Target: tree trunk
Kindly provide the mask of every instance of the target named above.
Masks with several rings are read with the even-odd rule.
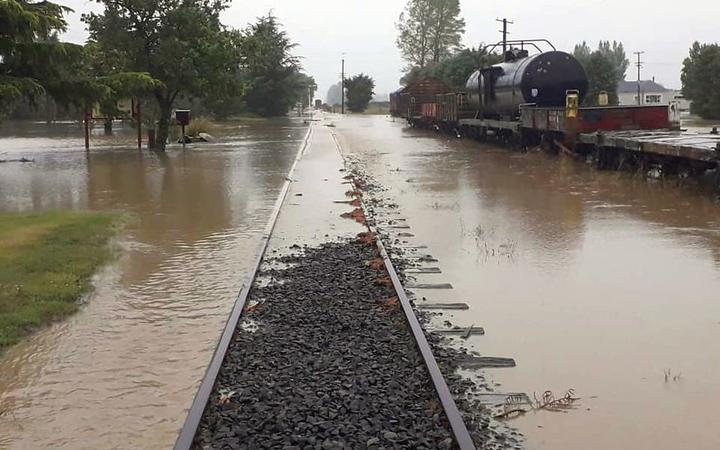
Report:
[[[55,121],[56,117],[56,104],[54,100],[49,95],[45,95],[45,105],[46,123],[49,124]]]
[[[113,126],[112,119],[113,118],[109,117],[104,120],[104,133],[107,135],[111,135],[113,130]]]
[[[165,151],[165,149],[169,134],[170,119],[172,106],[172,103],[166,99],[158,99],[160,114],[158,125],[156,139],[156,149],[160,151]]]

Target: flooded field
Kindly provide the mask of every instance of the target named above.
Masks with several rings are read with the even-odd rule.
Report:
[[[387,194],[400,206],[389,217],[405,217],[413,237],[402,237],[411,245],[428,245],[426,252],[437,258],[442,275],[417,275],[418,283],[453,283],[453,290],[424,290],[417,293],[434,302],[466,302],[471,308],[443,316],[459,326],[484,326],[486,333],[462,343],[484,355],[516,358],[517,368],[487,370],[498,392],[521,392],[540,395],[547,389],[558,395],[573,387],[580,400],[569,412],[532,412],[509,423],[523,431],[528,449],[720,449],[720,416],[716,412],[720,389],[720,360],[717,356],[720,339],[720,206],[713,198],[670,180],[653,182],[625,173],[595,171],[592,167],[567,157],[514,153],[505,149],[410,128],[387,117],[352,117],[338,120],[336,131],[346,154],[359,158],[372,176],[389,189]]]
[[[720,120],[705,120],[700,118],[696,116],[692,116],[688,115],[688,116],[682,118],[681,125],[683,129],[686,129],[691,132],[696,132],[705,133],[709,132],[714,128],[720,129]]]
[[[268,216],[307,129],[299,122],[288,119],[225,124],[218,131],[218,143],[196,144],[184,151],[173,145],[164,156],[135,150],[132,129],[120,130],[110,138],[97,129],[91,138],[92,151],[84,152],[81,128],[73,124],[4,124],[0,130],[0,159],[31,158],[33,163],[0,163],[0,211],[24,211],[60,208],[121,211],[128,213],[127,226],[117,240],[120,257],[96,277],[96,288],[78,314],[37,333],[0,356],[0,448],[167,448],[172,444],[242,282],[242,275],[251,263]]]

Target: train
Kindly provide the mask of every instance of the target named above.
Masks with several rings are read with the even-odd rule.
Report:
[[[601,106],[581,106],[589,90],[588,77],[581,63],[571,54],[559,50],[542,51],[534,44],[537,53],[529,54],[527,47],[536,41],[512,41],[520,46],[503,51],[503,62],[479,68],[469,75],[464,90],[455,91],[440,80],[431,77],[419,78],[390,94],[390,114],[404,118],[412,126],[434,128],[482,140],[492,137],[522,148],[539,145],[554,149],[574,150],[580,144],[579,134],[623,130],[679,129],[679,110],[676,105],[639,105],[607,106],[607,96],[599,98]]]

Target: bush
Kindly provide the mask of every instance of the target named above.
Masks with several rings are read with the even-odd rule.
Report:
[[[216,125],[207,117],[200,117],[191,120],[185,131],[188,136],[197,136],[201,133],[213,134],[216,129]]]

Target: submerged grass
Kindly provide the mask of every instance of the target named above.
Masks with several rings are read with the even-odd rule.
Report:
[[[92,276],[98,267],[109,260],[112,253],[107,243],[116,229],[117,215],[106,213],[52,211],[41,213],[19,214],[0,213],[0,352],[6,347],[15,343],[24,335],[39,327],[76,311],[80,297],[90,289]]]

